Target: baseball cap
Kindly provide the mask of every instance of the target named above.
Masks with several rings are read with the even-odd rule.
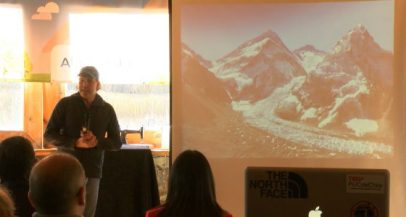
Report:
[[[94,66],[86,66],[81,69],[79,74],[78,75],[78,76],[82,76],[90,78],[95,78],[93,79],[99,80],[99,74],[97,70]]]

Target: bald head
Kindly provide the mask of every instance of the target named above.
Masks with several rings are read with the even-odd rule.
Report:
[[[60,153],[55,153],[40,160],[32,169],[29,180],[29,189],[30,187],[29,197],[33,205],[40,214],[73,214],[79,211],[83,212],[84,204],[84,198],[85,184],[86,180],[83,168],[79,161],[72,155]]]

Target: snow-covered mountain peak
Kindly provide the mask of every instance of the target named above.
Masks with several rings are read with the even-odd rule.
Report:
[[[277,33],[276,33],[273,31],[269,29],[269,30],[266,31],[261,34],[255,38],[254,39],[254,40],[258,40],[260,38],[269,38],[279,40],[281,40]]]
[[[244,42],[234,50],[225,56],[217,60],[209,70],[215,74],[218,78],[226,83],[227,89],[234,100],[245,100],[256,101],[270,95],[275,88],[282,86],[294,77],[306,74],[297,57],[290,51],[277,34],[271,30],[267,30],[259,35]]]
[[[276,33],[271,30],[268,30],[263,33],[243,43],[230,53],[217,60],[217,63],[220,64],[225,62],[229,62],[239,58],[246,57],[254,56],[259,54],[260,53],[265,49],[270,47],[282,49],[287,49],[286,47],[280,38],[277,33]]]
[[[366,28],[363,24],[359,24],[355,27],[354,27],[352,31],[362,33],[366,33],[368,32]]]
[[[267,40],[265,41],[270,42],[274,45],[277,45],[282,47],[286,47],[285,46],[281,39],[278,35],[278,34],[274,32],[271,30],[267,30],[267,31],[263,33],[258,36],[247,42],[242,45],[244,47],[248,45],[254,44],[260,41],[262,41]]]
[[[304,46],[293,51],[293,52],[297,57],[299,61],[307,72],[309,72],[315,69],[319,63],[323,61],[324,57],[326,56],[326,52],[317,49],[312,45],[306,45]]]
[[[198,54],[190,48],[189,47],[189,46],[183,43],[182,44],[182,52],[183,58],[193,59],[197,59],[199,63],[203,66],[207,68],[210,68],[212,66],[212,62],[209,61],[205,59]]]
[[[371,36],[364,25],[360,24],[358,25],[348,32],[346,36],[343,37],[346,38],[352,42],[357,42],[360,40],[373,40],[372,36]]]
[[[339,54],[351,51],[354,52],[361,51],[365,52],[366,51],[373,51],[380,50],[380,46],[376,43],[364,25],[360,24],[355,27],[346,33],[336,44],[333,49],[333,54]]]

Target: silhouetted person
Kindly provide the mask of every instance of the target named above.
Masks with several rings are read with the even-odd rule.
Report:
[[[6,187],[0,186],[0,217],[15,217],[14,212],[15,214],[15,208],[13,200]]]
[[[44,134],[46,144],[51,144],[57,146],[58,150],[72,154],[77,157],[84,167],[86,175],[88,179],[87,188],[85,217],[93,217],[97,206],[100,179],[102,175],[102,171],[104,155],[104,151],[117,149],[121,148],[120,129],[114,108],[100,97],[97,92],[100,88],[99,74],[95,67],[91,66],[86,66],[81,69],[79,75],[79,83],[78,85],[79,91],[73,95],[62,98],[57,104],[54,109]]]
[[[221,208],[219,204],[217,203],[215,193],[215,185],[211,169],[208,161],[203,154],[198,151],[188,150],[181,153],[176,159],[171,169],[168,184],[168,192],[166,202],[161,206],[147,211],[146,217],[227,217],[231,217],[231,214]]]
[[[63,153],[54,153],[40,160],[33,168],[29,180],[29,192],[28,196],[36,211],[32,217],[79,217],[83,216],[85,206],[86,180],[84,170],[81,164],[74,156]]]
[[[0,144],[0,183],[8,189],[13,199],[16,209],[15,214],[20,217],[31,217],[34,209],[29,202],[27,197],[28,189],[28,180],[30,171],[35,161],[35,153],[31,142],[27,139],[21,136],[13,136],[3,140]]]

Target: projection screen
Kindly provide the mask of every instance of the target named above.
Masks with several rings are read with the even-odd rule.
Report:
[[[172,161],[182,150],[193,149],[201,151],[208,157],[215,175],[217,196],[221,205],[235,216],[244,216],[244,171],[247,166],[337,167],[342,168],[384,168],[389,170],[391,175],[391,214],[405,213],[403,178],[405,120],[404,115],[404,24],[404,2],[392,0],[355,1],[297,0],[278,1],[274,0],[220,0],[198,1],[179,0],[171,2],[171,77],[172,81],[171,136]]]

